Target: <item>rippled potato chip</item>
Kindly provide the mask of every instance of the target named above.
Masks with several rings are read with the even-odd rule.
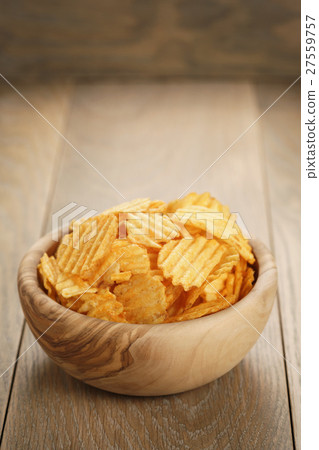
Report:
[[[95,217],[96,225],[96,232],[92,236],[91,227],[83,228],[83,233],[80,233],[79,240],[74,243],[72,234],[63,239],[57,253],[57,261],[59,268],[63,272],[81,276],[86,280],[97,274],[99,268],[107,256],[113,242],[116,238],[118,230],[118,219],[112,214],[104,216],[103,215]]]
[[[172,322],[176,322],[194,319],[211,314],[218,311],[224,309],[218,304],[202,303],[182,312],[180,314],[171,317],[166,320],[167,323]]]
[[[206,302],[209,302],[214,301],[219,298],[219,293],[223,291],[225,287],[226,282],[228,275],[227,271],[226,273],[223,273],[216,278],[211,280],[206,283],[202,292],[201,295]]]
[[[212,198],[208,192],[202,194],[190,193],[181,199],[175,200],[169,203],[167,207],[167,212],[175,212],[179,209],[186,208],[191,206],[204,207],[208,208],[213,211],[220,212],[224,214],[225,220],[231,214],[228,207],[222,204],[214,198]]]
[[[108,209],[103,212],[102,215],[107,215],[111,213],[128,212],[146,212],[150,206],[151,202],[152,201],[148,198],[139,198],[129,202],[125,202],[114,207]]]
[[[127,213],[125,218],[127,237],[130,241],[147,247],[156,248],[161,249],[161,242],[167,242],[174,239],[180,235],[180,231],[167,215],[160,213],[155,213],[152,212],[148,213]]]
[[[229,245],[234,247],[244,259],[245,259],[251,264],[253,264],[255,260],[251,247],[245,238],[244,238],[240,229],[236,223],[236,218],[235,214],[227,215],[226,218],[222,211],[216,211],[203,206],[195,206],[191,205],[191,206],[179,209],[175,213],[177,217],[181,217],[190,212],[191,215],[188,220],[188,231],[192,231],[193,236],[196,231],[196,228],[204,232],[208,238],[218,238]]]
[[[97,292],[97,288],[91,286],[88,282],[83,280],[78,276],[74,275],[60,274],[57,279],[55,287],[58,295],[66,299],[73,297],[78,296],[87,292],[89,293],[93,293]]]
[[[150,262],[147,251],[146,249],[135,244],[133,244],[127,240],[116,240],[113,244],[111,250],[111,254],[113,258],[118,259],[121,271],[129,271],[133,274],[137,274],[146,273],[150,270]]]
[[[227,247],[219,244],[216,240],[208,240],[201,236],[191,240],[185,239],[171,241],[164,245],[159,253],[158,260],[158,265],[163,271],[165,277],[172,279],[172,285],[182,285],[185,291],[190,290],[194,286],[198,287],[202,286],[206,278],[210,273],[218,264],[222,257]]]
[[[157,276],[151,276],[147,274],[143,274],[139,275],[135,275],[128,281],[117,286],[114,290],[117,300],[123,304],[126,318],[129,322],[136,323],[159,323],[164,321],[166,317],[166,304],[165,287]]]
[[[50,257],[45,253],[42,257],[38,266],[39,273],[42,279],[44,286],[48,293],[49,297],[55,300],[56,294],[56,290],[55,288],[60,271],[56,259],[52,256]]]
[[[167,204],[164,202],[160,200],[154,200],[156,201],[151,201],[148,207],[147,211],[152,212],[156,212],[165,213],[167,209]]]
[[[169,309],[178,299],[181,296],[184,291],[182,286],[180,285],[175,286],[170,283],[167,283],[166,290],[165,289],[166,303],[166,309]]]
[[[254,280],[254,270],[250,267],[249,266],[244,276],[241,288],[240,295],[241,298],[245,296],[249,293],[252,288]]]
[[[132,272],[130,271],[124,271],[126,272],[122,272],[116,273],[111,275],[111,281],[113,281],[117,283],[121,283],[122,282],[127,281],[131,278],[132,274]]]
[[[77,312],[84,313],[91,317],[95,317],[101,319],[111,321],[122,322],[126,322],[123,305],[117,300],[115,295],[108,290],[110,289],[101,289],[95,294],[84,294],[82,297],[83,303],[81,307]]]
[[[113,207],[94,217],[85,217],[71,223],[70,232],[63,237],[54,256],[43,255],[38,266],[39,275],[49,296],[65,307],[90,317],[117,322],[156,324],[194,319],[228,308],[248,294],[253,287],[255,275],[252,265],[255,259],[251,247],[241,232],[228,208],[207,193],[201,194],[191,193],[182,198],[167,204],[163,201],[140,198]]]
[[[159,253],[158,249],[148,248],[147,251],[150,263],[150,269],[153,270],[158,268],[157,262],[158,258],[158,253]]]

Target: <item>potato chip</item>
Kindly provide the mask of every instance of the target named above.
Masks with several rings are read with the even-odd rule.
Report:
[[[159,253],[158,260],[158,265],[163,271],[165,278],[171,278],[173,285],[181,284],[186,292],[195,286],[199,287],[205,282],[206,278],[214,268],[220,261],[227,247],[221,245],[215,240],[206,240],[204,237],[200,236],[193,240],[183,239],[176,241],[171,241],[164,245]]]
[[[237,264],[239,263],[240,259],[239,253],[237,251],[234,247],[227,247],[221,259],[219,264],[210,275],[208,278],[208,281],[213,281],[218,278],[223,274],[226,273],[230,273],[236,265]]]
[[[112,274],[111,277],[111,281],[115,281],[116,283],[120,283],[126,281],[127,281],[131,278],[132,274],[132,272],[130,271],[124,271],[126,272],[121,272]]]
[[[148,272],[151,276],[155,276],[162,281],[164,281],[164,278],[163,273],[161,269],[153,269]]]
[[[78,219],[76,219],[72,220],[69,229],[70,227],[70,231],[74,231],[76,228],[81,229],[81,233],[89,226],[97,220],[97,216],[92,216],[91,217],[90,212]]]
[[[167,318],[165,322],[169,323],[170,322],[176,322],[189,320],[199,318],[206,315],[211,314],[220,310],[219,306],[216,303],[215,305],[211,305],[208,303],[203,303],[201,304],[193,307],[180,313],[180,314]]]
[[[99,290],[98,294],[84,294],[82,298],[83,300],[83,305],[79,308],[78,312],[87,314],[87,316],[99,318],[104,320],[120,322],[126,322],[123,305],[117,300],[115,295],[111,293],[107,288],[103,290]]]
[[[205,232],[207,238],[212,238],[212,237],[220,239],[225,243],[235,248],[241,255],[245,259],[251,264],[253,264],[255,260],[250,246],[247,239],[244,238],[236,222],[236,218],[235,214],[230,214],[225,218],[222,217],[223,213],[214,211],[204,206],[191,206],[179,209],[175,213],[177,217],[181,217],[188,213],[192,213],[187,222],[187,228],[194,236],[194,227]]]
[[[110,287],[120,280],[126,281],[129,279],[128,273],[134,274],[150,272],[150,263],[146,249],[141,247],[126,240],[120,240],[116,239],[113,243],[109,254],[100,269],[101,276],[96,283],[99,286]],[[125,273],[124,278],[127,277],[127,279],[123,280],[123,276],[121,273]]]
[[[225,290],[226,288],[226,293],[225,297],[229,298],[230,297],[232,296],[234,292],[234,289],[235,275],[231,273],[229,274],[228,275],[226,281]]]
[[[180,314],[184,311],[185,307],[185,296],[186,294],[184,290],[183,290],[181,294],[169,308],[167,308],[167,318],[165,321],[170,317],[174,317]]]
[[[54,256],[43,255],[38,266],[39,274],[50,297],[64,306],[85,315],[109,321],[135,323],[154,323],[175,322],[193,319],[217,312],[229,307],[248,294],[254,284],[254,269],[250,266],[255,260],[251,247],[236,224],[235,215],[230,213],[228,208],[207,193],[201,194],[191,193],[168,204],[160,200],[138,199],[115,206],[94,217],[85,217],[72,222],[69,233],[63,237]]]
[[[46,252],[42,257],[38,266],[38,269],[42,279],[44,287],[47,289],[49,297],[55,300],[56,296],[56,291],[55,286],[60,272],[55,258],[53,256],[49,257]]]
[[[229,307],[235,302],[234,296],[231,296],[229,299],[223,298],[220,294],[217,300],[210,302],[201,303],[189,309],[185,310],[181,313],[172,317],[167,318],[165,322],[175,322],[188,320],[197,318],[202,317],[215,312],[220,311]]]
[[[61,241],[57,249],[55,256],[55,258],[59,267],[59,262],[60,262],[67,248],[71,247],[72,239],[72,233],[68,234],[66,234],[63,236]]]
[[[240,259],[239,263],[237,263],[235,270],[235,282],[234,295],[237,301],[239,298],[244,275],[247,269],[247,263],[241,256]]]
[[[157,249],[149,248],[147,251],[150,263],[150,269],[153,270],[157,269],[158,252]]]
[[[249,293],[252,288],[254,280],[254,270],[250,267],[248,267],[243,280],[241,288],[240,297],[241,298],[245,297]]]
[[[126,217],[126,222],[127,238],[132,242],[149,247],[159,248],[161,247],[160,243],[166,242],[179,236],[180,235],[180,231],[167,215],[160,213],[128,213]]]
[[[73,241],[70,237],[61,243],[62,249],[61,251],[57,253],[57,260],[60,270],[64,272],[81,276],[85,279],[88,279],[94,275],[98,277],[98,269],[108,254],[112,244],[117,235],[118,221],[115,215],[109,214],[111,215],[97,217],[97,233],[89,239],[90,231],[87,227],[80,237],[79,244],[79,249],[74,248]]]
[[[165,213],[167,209],[167,205],[164,201],[158,200],[154,200],[156,201],[151,201],[148,207],[147,211],[152,212],[156,212]]]
[[[150,206],[151,202],[149,198],[137,198],[137,199],[117,205],[102,212],[102,215],[106,215],[111,213],[128,212],[144,212],[148,211]]]
[[[169,282],[165,289],[166,301],[166,307],[167,309],[171,307],[176,300],[180,297],[183,292],[183,287],[180,285],[175,286],[170,283]]]
[[[65,298],[68,298],[78,296],[86,292],[91,293],[97,292],[97,287],[91,287],[89,283],[83,280],[79,276],[73,275],[59,274],[55,287],[58,294]]]
[[[191,206],[202,206],[216,212],[220,212],[224,214],[224,218],[227,219],[230,214],[229,208],[218,201],[214,198],[212,198],[208,192],[202,194],[190,193],[182,199],[179,199],[169,203],[167,207],[167,212],[176,212],[178,209],[187,208]]]
[[[146,249],[130,242],[131,241],[125,240],[115,240],[111,248],[111,254],[113,259],[118,259],[120,270],[124,272],[129,271],[133,274],[147,273],[150,269],[150,262],[148,254]]]
[[[186,310],[192,307],[197,301],[202,294],[204,290],[206,283],[206,281],[202,286],[198,287],[194,287],[186,293],[185,298],[185,302],[184,309]]]
[[[134,323],[161,323],[166,317],[166,304],[165,287],[159,279],[146,274],[133,275],[130,280],[127,282],[122,283],[114,288],[114,293],[116,296],[118,301],[122,303],[124,307],[125,316],[128,321]]]
[[[226,273],[221,274],[216,278],[210,280],[210,277],[208,277],[208,281],[205,285],[203,290],[201,294],[200,294],[203,299],[207,302],[215,301],[216,300],[220,297],[219,293],[224,289],[228,275],[227,271]]]
[[[255,258],[252,251],[252,247],[249,245],[248,240],[247,240],[240,235],[238,234],[239,235],[234,235],[232,236],[228,239],[223,239],[223,243],[224,242],[228,243],[236,248],[241,256],[250,264],[254,264],[255,260]]]

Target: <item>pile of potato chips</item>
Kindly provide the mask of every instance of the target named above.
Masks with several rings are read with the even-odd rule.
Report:
[[[64,236],[54,256],[43,255],[38,268],[44,286],[49,296],[64,306],[85,315],[110,321],[136,323],[160,323],[182,321],[200,317],[225,309],[247,295],[252,288],[254,280],[253,264],[255,260],[251,247],[236,223],[236,216],[208,193],[201,194],[191,193],[183,198],[168,203],[147,199],[138,199],[117,206],[87,220],[72,222],[69,233]]]

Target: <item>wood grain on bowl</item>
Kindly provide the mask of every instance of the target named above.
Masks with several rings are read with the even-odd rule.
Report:
[[[198,387],[216,379],[237,365],[257,340],[267,321],[273,304],[277,283],[277,273],[273,257],[264,245],[256,240],[251,242],[258,264],[258,277],[253,290],[233,307],[209,316],[180,323],[153,325],[114,323],[88,317],[67,309],[50,299],[40,287],[37,274],[37,267],[40,258],[46,250],[51,255],[56,246],[49,233],[37,242],[24,257],[19,268],[18,282],[20,298],[25,316],[31,330],[46,353],[69,374],[93,386],[113,392],[134,395],[163,395],[186,391]]]

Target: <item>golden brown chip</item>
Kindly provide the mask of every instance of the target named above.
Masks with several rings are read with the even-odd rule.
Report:
[[[114,261],[113,256],[111,255],[110,254],[101,268],[101,272],[102,274],[94,284],[94,286],[98,286],[99,287],[104,286],[105,288],[108,287],[112,286],[115,282],[113,279],[113,275],[117,275],[117,274],[121,273],[119,261]]]
[[[114,293],[116,296],[118,301],[122,303],[124,307],[125,316],[128,321],[134,323],[159,323],[166,319],[166,304],[165,287],[157,276],[153,277],[147,274],[141,274],[139,275],[135,275],[127,282],[122,283],[114,288]]]
[[[116,240],[113,244],[111,250],[114,259],[118,259],[120,270],[124,272],[129,271],[134,274],[147,273],[150,269],[150,263],[147,251],[146,249],[130,242],[131,241],[125,240]]]
[[[165,322],[175,322],[189,320],[194,319],[214,313],[230,307],[235,301],[234,295],[226,299],[219,295],[219,297],[216,301],[202,303],[184,311],[176,316],[170,317]]]
[[[224,218],[223,212],[219,211],[215,211],[203,206],[192,205],[187,207],[178,209],[174,214],[178,217],[188,216],[187,224],[187,228],[193,232],[199,229],[207,233],[207,238],[217,237],[221,238],[222,235],[227,224],[227,219]]]
[[[186,310],[192,307],[197,301],[202,294],[205,288],[206,282],[201,286],[199,287],[194,287],[186,293],[185,298],[185,304],[184,309]]]
[[[183,292],[183,287],[180,285],[175,286],[170,283],[167,284],[165,292],[166,298],[166,307],[167,309],[171,307],[181,295]]]
[[[103,320],[134,323],[158,323],[188,320],[211,314],[229,307],[246,295],[252,288],[254,280],[254,271],[247,263],[253,264],[254,257],[251,247],[236,223],[236,216],[208,193],[201,194],[191,193],[168,204],[160,200],[138,199],[115,206],[94,217],[86,217],[72,222],[69,234],[64,236],[54,256],[43,255],[38,267],[45,288],[50,296],[64,306],[80,313]]]
[[[72,220],[72,221],[70,225],[70,231],[74,231],[78,229],[79,230],[79,234],[82,234],[86,228],[91,227],[93,228],[94,225],[97,220],[97,216],[89,216],[85,215],[81,217],[82,218]]]
[[[163,201],[159,200],[155,200],[150,202],[148,209],[149,212],[156,212],[165,213],[167,208],[167,204]]]
[[[98,293],[91,293],[87,292],[78,297],[71,297],[66,299],[61,296],[61,303],[66,307],[83,314],[105,320],[121,322],[126,322],[123,312],[123,305],[117,301],[115,296],[107,289],[99,289]]]
[[[212,198],[208,192],[202,194],[190,193],[183,198],[170,202],[167,207],[167,212],[175,212],[179,209],[186,208],[193,206],[201,207],[202,206],[216,212],[222,212],[224,215],[225,220],[230,216],[229,208],[218,201],[214,198]]]
[[[219,309],[218,305],[211,305],[208,303],[201,303],[201,304],[193,307],[177,315],[170,317],[166,319],[166,322],[176,322],[194,319],[219,311]]]
[[[161,269],[153,269],[148,272],[151,276],[155,276],[162,281],[164,281],[164,278],[163,273]]]
[[[166,242],[179,236],[180,232],[176,225],[171,220],[167,215],[160,213],[128,213],[125,218],[126,224],[127,238],[134,243],[149,247],[159,248],[161,247],[160,243]]]
[[[227,247],[219,244],[216,240],[206,240],[204,237],[200,236],[195,239],[184,239],[176,241],[171,241],[164,245],[158,256],[158,265],[163,271],[165,278],[171,278],[173,285],[181,284],[186,292],[193,287],[201,287],[210,273],[219,263]]]
[[[115,281],[123,279],[121,273],[127,273],[124,277],[128,277],[126,281],[129,279],[127,272],[132,274],[147,273],[150,269],[150,263],[146,249],[141,247],[126,240],[121,240],[117,239],[113,243],[109,254],[101,267],[100,271],[102,274],[101,278],[98,280],[97,285],[102,285],[106,287],[111,287],[115,282]]]
[[[115,215],[100,216],[96,217],[97,223],[97,230],[95,236],[91,236],[91,232],[90,227],[86,228],[79,239],[79,249],[74,248],[72,237],[66,238],[61,242],[60,247],[57,253],[57,260],[60,270],[71,274],[78,275],[85,279],[91,279],[93,276],[97,278],[99,274],[98,270],[109,253],[111,246],[117,235],[118,220]]]
[[[222,273],[219,277],[214,279],[210,281],[210,277],[208,277],[208,283],[206,283],[202,292],[200,295],[206,302],[210,302],[215,301],[220,297],[219,293],[220,294],[223,290],[225,286],[228,275],[228,273]]]
[[[64,306],[64,307],[77,312],[81,307],[84,303],[84,302],[81,296],[80,296],[65,298],[62,296],[60,295],[57,297],[60,304]]]
[[[236,299],[236,301],[239,300],[240,293],[244,275],[247,269],[247,262],[241,257],[240,256],[240,260],[237,264],[235,268],[235,280],[234,295]]]
[[[57,262],[61,261],[61,259],[63,255],[66,250],[66,248],[69,248],[72,241],[72,238],[73,234],[72,233],[64,235],[57,249],[55,256],[56,256],[56,260]]]
[[[233,247],[227,247],[223,255],[219,264],[210,275],[208,279],[209,281],[213,281],[218,278],[223,274],[226,273],[230,273],[233,269],[239,262],[240,261],[240,257],[238,251]]]
[[[56,290],[59,296],[61,296],[65,298],[69,298],[78,296],[87,292],[92,293],[98,292],[96,287],[91,287],[89,283],[81,279],[79,276],[67,274],[59,274],[56,284]]]
[[[56,296],[56,291],[55,286],[60,272],[56,261],[53,256],[49,257],[46,252],[42,257],[38,266],[38,269],[43,282],[44,286],[48,292],[49,297],[55,300]]]
[[[131,278],[132,274],[132,272],[130,271],[126,271],[124,272],[116,273],[111,275],[111,280],[117,282],[115,283],[120,283],[126,281],[127,281]]]
[[[123,305],[116,299],[115,295],[111,293],[108,289],[101,289],[95,294],[85,294],[82,296],[83,302],[82,306],[78,311],[87,315],[91,317],[99,318],[104,320],[120,322],[126,322],[125,317],[123,312],[124,310]]]
[[[226,287],[225,285],[226,290],[226,294],[225,297],[228,298],[232,296],[234,292],[234,288],[235,276],[233,273],[229,273],[226,280]]]
[[[250,267],[248,267],[243,280],[240,293],[240,298],[242,298],[246,296],[251,290],[253,286],[254,278],[254,270]]]
[[[150,263],[150,269],[153,270],[157,269],[157,267],[158,251],[153,251],[153,249],[148,249],[148,251],[147,251]]]
[[[167,310],[168,317],[167,318],[176,316],[180,314],[184,311],[185,307],[185,300],[186,294],[184,290],[182,288],[182,292],[180,295],[175,301]]]
[[[137,199],[117,205],[104,211],[103,211],[102,215],[111,214],[109,213],[130,212],[144,212],[148,211],[150,206],[151,202],[149,198],[137,198]]]
[[[179,209],[175,213],[177,217],[181,217],[188,213],[192,213],[188,219],[187,224],[187,228],[194,236],[194,227],[205,232],[208,239],[211,239],[212,237],[220,239],[224,243],[234,247],[238,251],[240,255],[250,263],[253,264],[255,261],[251,246],[249,245],[248,240],[244,238],[240,229],[236,223],[236,218],[235,214],[228,215],[225,219],[224,213],[215,211],[203,206],[191,206]]]

